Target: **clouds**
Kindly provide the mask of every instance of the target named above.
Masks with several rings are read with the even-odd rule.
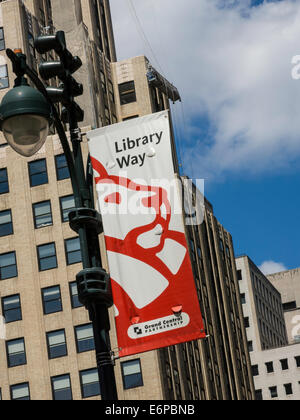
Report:
[[[151,44],[155,57],[137,29],[136,22],[127,0],[111,0],[112,11],[119,59],[145,54],[160,71],[159,63],[169,80],[177,86],[183,98],[186,122],[184,146],[186,167],[192,160],[198,177],[222,175],[229,171],[246,171],[252,173],[277,170],[288,165],[300,156],[300,117],[300,82],[291,77],[292,66],[291,61],[293,56],[300,54],[300,0],[286,0],[278,2],[267,2],[250,9],[251,0],[162,0],[133,0],[141,25]],[[210,128],[209,137],[203,127],[203,123]]]
[[[264,261],[259,268],[263,274],[267,275],[272,274],[273,274],[288,270],[285,266],[284,264],[275,262],[273,261]]]

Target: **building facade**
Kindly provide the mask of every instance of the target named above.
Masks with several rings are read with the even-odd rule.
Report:
[[[293,344],[300,343],[300,269],[299,268],[295,269],[286,271],[266,276],[273,285],[280,293],[282,297],[283,308],[288,337],[289,344]]]
[[[58,136],[53,133],[44,146],[34,157],[26,159],[16,154],[1,136],[0,147],[0,283],[1,315],[5,320],[5,338],[2,321],[0,334],[0,378],[1,400],[101,399],[96,364],[92,328],[88,314],[78,300],[75,276],[82,268],[79,240],[68,225],[68,212],[75,206],[68,171]],[[206,201],[203,224],[188,227],[187,231],[197,290],[208,333],[207,340],[188,343],[119,360],[112,311],[111,316],[111,342],[116,355],[115,373],[120,400],[164,400],[199,399],[203,400],[242,399],[254,399],[254,390],[241,305],[231,236],[218,222],[213,214],[212,206]],[[41,57],[34,51],[33,40],[37,35],[57,30],[65,30],[70,50],[82,58],[83,66],[78,73],[78,80],[84,84],[86,92],[78,101],[86,112],[82,127],[84,156],[89,152],[84,133],[90,129],[169,108],[169,100],[176,101],[180,99],[177,89],[156,71],[145,57],[138,57],[119,63],[113,63],[116,59],[108,0],[70,0],[68,9],[64,2],[56,0],[7,0],[0,3],[0,100],[13,85],[14,75],[5,54],[5,48],[22,48],[27,55],[29,64],[36,70],[41,60],[49,57]],[[104,266],[107,267],[103,237],[100,238]],[[174,147],[174,161],[176,170],[176,155]]]
[[[286,282],[275,282],[285,277],[285,272],[266,277],[247,256],[242,256],[236,259],[236,263],[243,310],[251,361],[257,400],[300,400],[300,344],[289,345],[285,312],[286,304],[290,298],[294,302],[295,294],[292,283],[288,289]],[[284,294],[285,303],[280,292]],[[294,276],[287,276],[288,280]],[[289,289],[290,295],[286,294]],[[269,279],[273,279],[272,283]]]

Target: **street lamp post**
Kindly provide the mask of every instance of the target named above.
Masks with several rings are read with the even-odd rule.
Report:
[[[55,76],[59,77],[62,82],[59,88],[46,88],[41,80],[28,66],[26,62],[26,56],[19,50],[6,50],[7,54],[13,65],[13,70],[17,77],[14,88],[5,95],[0,107],[0,119],[1,129],[9,144],[20,154],[27,157],[32,156],[44,145],[49,131],[49,121],[53,121],[61,142],[69,169],[75,203],[75,209],[69,213],[70,228],[78,234],[80,242],[83,268],[76,277],[79,300],[88,309],[94,332],[97,365],[101,389],[102,400],[118,400],[114,372],[114,360],[110,345],[109,334],[110,327],[108,310],[113,304],[109,276],[102,267],[98,235],[102,232],[102,223],[100,214],[94,209],[93,178],[91,163],[89,158],[85,174],[81,146],[81,136],[78,122],[82,121],[84,113],[73,99],[83,93],[83,87],[71,76],[81,65],[81,60],[77,57],[73,57],[66,47],[64,32],[60,31],[53,35],[42,36],[36,39],[35,46],[38,52],[42,54],[54,48],[62,61],[41,63],[40,74],[46,80]],[[72,151],[70,147],[61,119],[69,124]],[[61,102],[64,106],[61,118],[55,104]],[[30,87],[24,75],[29,77],[37,89]]]

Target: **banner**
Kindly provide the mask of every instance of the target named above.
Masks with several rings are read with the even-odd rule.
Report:
[[[174,172],[168,111],[165,111],[88,132],[89,146],[96,183],[99,207],[103,220],[105,239],[115,307],[117,335],[120,355],[122,357],[205,337],[203,322],[200,311],[185,234],[182,211],[182,202],[177,179]]]

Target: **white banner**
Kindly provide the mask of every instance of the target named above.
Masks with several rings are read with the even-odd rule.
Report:
[[[182,212],[182,202],[179,192],[179,182],[175,175],[172,154],[169,118],[168,112],[165,111],[99,129],[88,133],[89,145],[95,177],[99,205],[102,216],[116,313],[116,324],[121,356],[132,354],[203,337],[205,336],[185,235]]]

